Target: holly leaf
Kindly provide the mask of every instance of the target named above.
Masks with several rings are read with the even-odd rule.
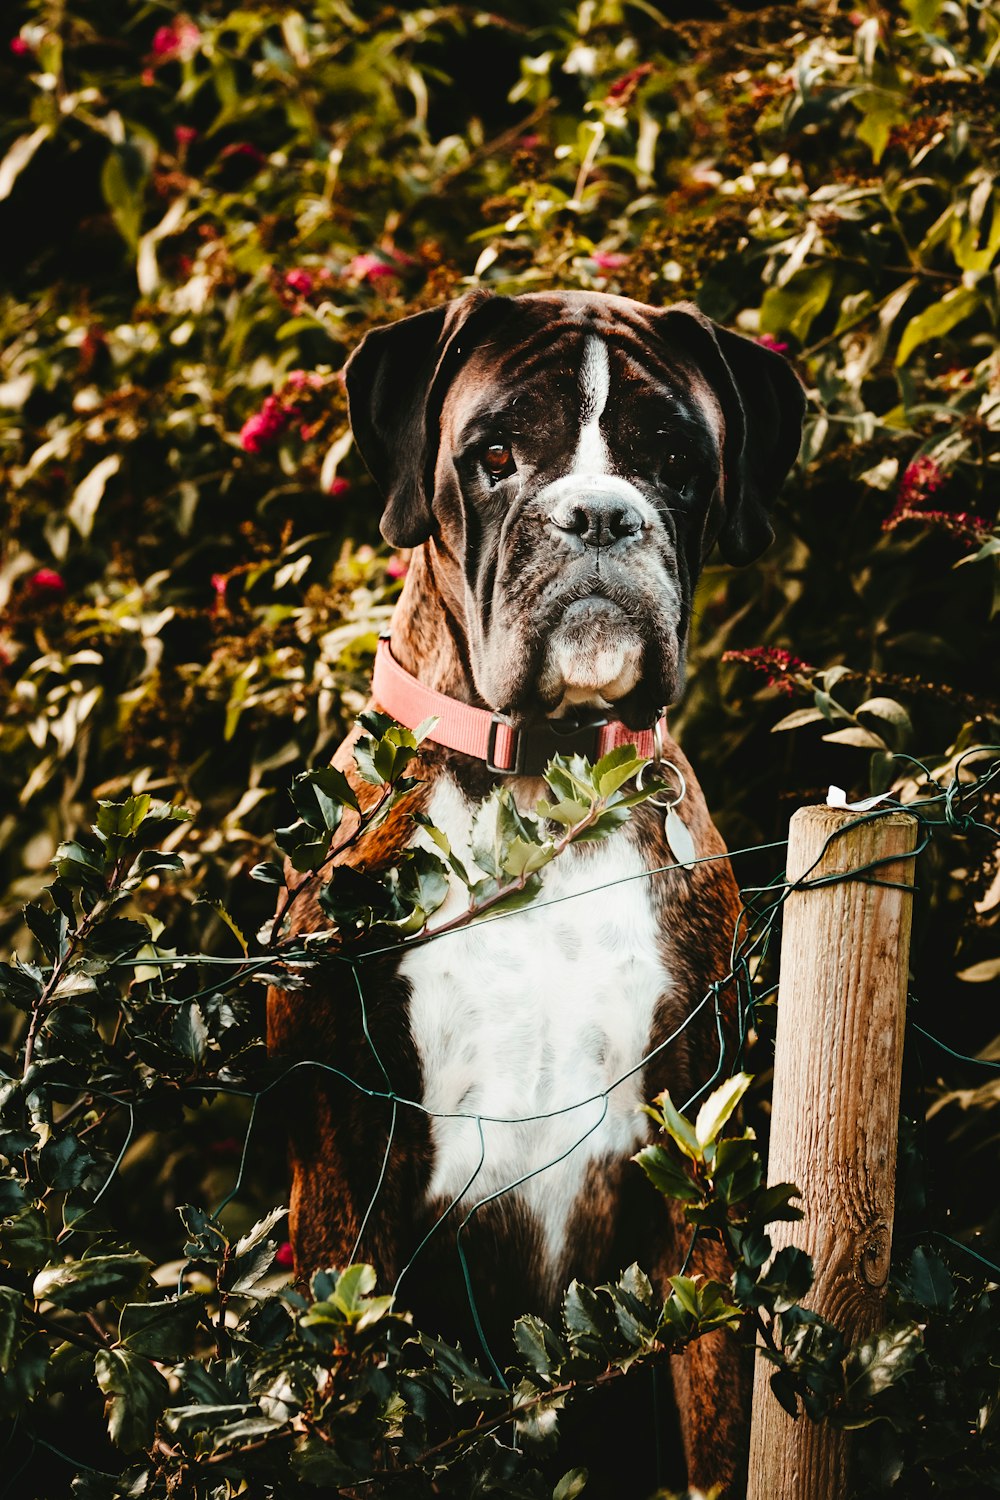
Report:
[[[846,1394],[849,1402],[863,1404],[898,1381],[912,1369],[923,1348],[923,1335],[917,1323],[904,1323],[881,1330],[851,1350],[846,1363]]]
[[[153,1262],[140,1254],[115,1254],[68,1262],[43,1268],[34,1278],[32,1294],[36,1300],[47,1300],[58,1306],[73,1309],[86,1309],[107,1298],[130,1294],[145,1281]]]
[[[205,1310],[205,1297],[200,1293],[188,1292],[179,1296],[146,1303],[128,1303],[123,1307],[119,1324],[119,1339],[128,1352],[161,1361],[175,1361],[190,1353],[195,1339],[195,1330]]]
[[[601,798],[608,798],[627,781],[634,777],[645,763],[645,758],[638,755],[634,744],[625,744],[614,749],[599,759],[593,767],[592,776],[594,784]]]
[[[696,1202],[702,1199],[703,1194],[690,1177],[671,1157],[663,1147],[650,1144],[631,1158],[640,1166],[655,1188],[666,1197],[683,1202]]]
[[[751,1074],[739,1073],[728,1079],[708,1097],[702,1105],[695,1120],[694,1131],[698,1145],[703,1149],[716,1141],[720,1132],[736,1108],[752,1081]]]
[[[105,1415],[111,1440],[125,1452],[133,1452],[150,1445],[158,1418],[165,1407],[169,1391],[166,1380],[148,1359],[124,1349],[101,1349],[95,1357],[95,1372],[98,1385],[106,1397]]]
[[[47,1223],[42,1213],[31,1204],[27,1204],[6,1220],[0,1227],[0,1260],[18,1269],[33,1270],[48,1260],[52,1250]]]
[[[907,1300],[929,1310],[940,1312],[951,1310],[955,1301],[955,1287],[950,1271],[939,1255],[923,1246],[918,1246],[914,1252],[907,1272],[900,1282],[900,1290]]]
[[[7,1374],[12,1367],[23,1306],[23,1294],[15,1288],[0,1285],[0,1372]]]

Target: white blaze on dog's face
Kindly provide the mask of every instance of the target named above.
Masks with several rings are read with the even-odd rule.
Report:
[[[597,594],[569,603],[546,642],[539,678],[539,695],[556,715],[577,707],[608,709],[634,691],[641,681],[645,652],[643,634],[636,622],[622,607]],[[611,357],[607,341],[597,334],[586,336],[579,376],[580,398],[580,429],[570,473],[549,483],[537,499],[558,524],[572,528],[573,518],[598,497],[620,507],[621,514],[634,513],[642,535],[656,526],[656,511],[633,482],[612,472],[613,461],[602,425],[611,390]],[[665,603],[675,592],[669,578],[664,579]],[[595,571],[599,571],[599,552]]]
[[[637,625],[617,606],[598,595],[570,602],[546,642],[539,678],[539,694],[556,715],[577,707],[605,709],[635,690],[641,678],[645,646]],[[594,334],[586,336],[579,375],[580,429],[570,473],[548,485],[537,499],[549,514],[571,524],[579,506],[586,506],[592,494],[607,496],[634,510],[645,530],[655,523],[655,512],[632,482],[611,473],[611,457],[601,422],[607,408],[611,385],[610,354],[606,340]]]
[[[803,398],[788,364],[749,341],[716,329],[692,309],[655,310],[619,297],[553,292],[509,299],[471,296],[437,314],[422,314],[369,336],[347,367],[351,414],[360,449],[389,500],[382,527],[388,538],[406,546],[428,539],[458,613],[463,648],[477,691],[490,707],[525,719],[611,709],[632,728],[648,725],[681,691],[694,585],[706,555],[717,538],[733,561],[746,561],[771,537],[766,508],[797,451]]]

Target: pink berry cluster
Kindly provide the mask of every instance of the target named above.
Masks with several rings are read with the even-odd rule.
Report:
[[[882,524],[883,530],[891,531],[902,523],[911,521],[940,527],[966,539],[985,540],[990,530],[988,522],[984,518],[965,512],[929,508],[928,503],[943,487],[947,477],[936,460],[925,454],[909,464],[902,475],[893,508]]]
[[[741,663],[766,674],[769,685],[789,694],[794,691],[796,675],[813,673],[814,668],[784,648],[758,646],[740,650],[727,651],[723,653],[722,661]]]
[[[928,456],[923,456],[914,460],[905,470],[900,481],[896,504],[898,508],[913,508],[921,506],[943,486],[944,476],[936,460]]]
[[[642,63],[618,78],[610,85],[606,97],[608,103],[626,104],[630,102],[639,87],[655,70],[651,63]]]
[[[27,580],[27,588],[30,594],[37,600],[49,602],[53,602],[64,597],[66,593],[66,584],[61,574],[53,569],[43,567],[35,571]]]
[[[278,439],[288,427],[292,419],[292,409],[284,403],[278,394],[267,397],[261,409],[250,417],[241,428],[240,437],[241,445],[246,452],[258,453]]]
[[[297,419],[301,419],[303,400],[307,392],[322,390],[327,382],[326,377],[316,372],[297,370],[289,374],[280,391],[266,398],[260,410],[252,415],[243,425],[240,432],[240,443],[245,452],[254,454],[259,453],[278,440]]]
[[[189,59],[194,55],[200,45],[201,33],[197,25],[187,18],[179,17],[170,24],[158,28],[154,35],[151,48],[152,54],[158,64],[175,59]]]
[[[20,602],[26,618],[53,611],[65,600],[68,591],[66,581],[57,570],[41,566],[22,580]],[[0,632],[0,672],[14,664],[18,650],[4,632]]]
[[[354,257],[345,268],[343,274],[346,279],[369,283],[387,277],[400,277],[406,269],[417,263],[413,258],[398,250],[386,251],[375,254],[365,253]]]
[[[372,283],[388,278],[400,278],[408,268],[416,263],[412,258],[399,251],[381,251],[377,253],[365,253],[354,256],[339,273],[344,279],[358,283]],[[308,298],[333,279],[331,271],[324,267],[295,267],[285,272],[279,279],[280,289],[297,297]]]
[[[594,251],[590,258],[600,270],[612,270],[621,269],[629,263],[630,257],[627,253],[608,251]]]
[[[315,290],[316,279],[311,272],[303,268],[296,268],[287,272],[284,277],[284,285],[291,291],[300,296],[307,297]]]

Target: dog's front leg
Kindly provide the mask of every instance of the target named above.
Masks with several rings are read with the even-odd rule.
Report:
[[[671,1369],[687,1468],[688,1486],[709,1492],[713,1486],[720,1488],[720,1500],[741,1500],[745,1497],[752,1381],[752,1349],[743,1346],[737,1335],[727,1330],[714,1330],[698,1338],[672,1360]],[[698,1236],[685,1273],[728,1284],[733,1270],[726,1251],[720,1241]]]

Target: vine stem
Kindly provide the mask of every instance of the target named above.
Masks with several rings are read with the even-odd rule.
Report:
[[[294,886],[287,887],[285,898],[278,908],[272,924],[267,946],[272,946],[276,943],[280,929],[292,906],[304,890],[327,868],[340,856],[353,846],[370,826],[394,794],[395,782],[389,782],[373,806],[366,812],[359,812],[359,821],[352,834],[331,850],[317,868],[306,875]]]
[[[97,899],[92,909],[84,914],[80,922],[68,939],[65,950],[55,959],[52,971],[34,1007],[25,1042],[25,1055],[21,1079],[26,1077],[31,1066],[41,1026],[53,1003],[56,989],[81,944],[94,926],[114,904],[115,892],[121,879],[123,854],[119,853],[113,863],[110,873],[105,875],[105,894]]]
[[[106,1347],[108,1342],[106,1334],[102,1329],[100,1341],[95,1335],[80,1331],[66,1324],[29,1309],[27,1314],[39,1329],[61,1340],[75,1344],[91,1352],[100,1347]]]
[[[432,928],[426,924],[410,941],[416,943],[426,938],[439,936],[462,927],[499,904],[512,895],[523,892],[532,876],[538,871],[527,871],[480,902],[472,902],[464,911],[448,922]],[[547,863],[559,857],[571,843],[596,822],[607,809],[607,799],[601,799],[594,803],[586,816],[573,826],[554,844],[551,858]]]
[[[452,1435],[426,1450],[415,1459],[397,1469],[376,1470],[371,1474],[353,1482],[358,1488],[380,1480],[397,1478],[419,1469],[430,1460],[468,1441],[480,1438],[511,1422],[546,1401],[584,1389],[594,1389],[621,1377],[627,1372],[616,1367],[608,1367],[590,1381],[571,1381],[546,1389],[530,1400],[516,1406],[511,1406],[498,1416]],[[658,1343],[647,1352],[651,1354],[661,1352],[665,1346]]]
[[[70,936],[64,951],[55,961],[47,982],[34,1007],[25,1042],[25,1053],[22,1074],[22,1079],[26,1077],[32,1065],[35,1047],[42,1024],[53,1004],[56,990],[82,941],[99,915],[108,904],[107,898],[101,898]]]

